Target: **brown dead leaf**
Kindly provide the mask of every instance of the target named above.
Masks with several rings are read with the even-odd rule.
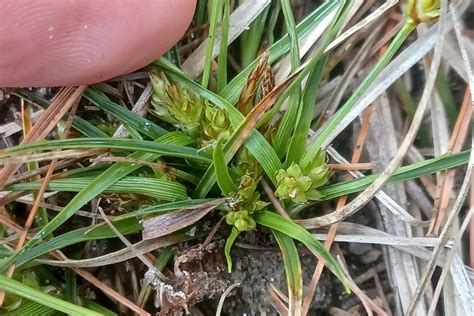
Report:
[[[142,221],[142,226],[143,230],[142,235],[143,240],[146,240],[155,238],[170,234],[193,224],[202,218],[224,201],[224,199],[218,199],[216,200],[202,205],[192,209],[185,209],[171,212]]]

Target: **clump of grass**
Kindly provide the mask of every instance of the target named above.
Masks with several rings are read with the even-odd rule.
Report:
[[[340,266],[329,252],[304,226],[305,221],[322,215],[309,210],[311,205],[363,190],[377,179],[375,175],[352,181],[336,182],[328,165],[327,146],[335,137],[334,132],[392,59],[418,23],[433,21],[439,14],[439,3],[435,1],[408,1],[406,22],[384,55],[339,109],[319,131],[314,141],[309,139],[319,88],[329,75],[325,70],[334,52],[327,48],[342,31],[351,10],[351,3],[346,1],[327,1],[299,23],[295,23],[289,0],[265,9],[242,38],[250,40],[228,46],[228,35],[221,36],[217,71],[213,71],[213,55],[214,42],[220,31],[227,32],[230,28],[230,1],[215,1],[209,7],[209,38],[202,77],[196,81],[188,77],[180,68],[181,63],[162,58],[148,67],[152,88],[151,105],[145,118],[120,106],[99,89],[91,87],[83,94],[87,100],[125,127],[129,136],[121,139],[110,137],[107,128],[100,129],[88,120],[76,115],[71,124],[82,136],[73,139],[55,140],[11,147],[0,151],[0,158],[4,163],[37,161],[40,153],[72,149],[103,149],[109,153],[98,165],[71,162],[66,171],[56,169],[54,178],[47,183],[47,191],[78,192],[51,220],[43,223],[19,253],[4,246],[0,270],[4,273],[12,266],[21,269],[17,278],[25,280],[38,268],[27,266],[36,259],[44,258],[71,245],[88,242],[133,235],[142,231],[141,221],[165,214],[189,209],[206,211],[193,213],[195,217],[176,218],[172,226],[164,220],[160,227],[163,245],[177,244],[206,235],[201,217],[211,211],[227,225],[220,229],[227,237],[224,249],[228,270],[232,272],[232,245],[242,232],[258,230],[261,226],[270,229],[282,253],[288,284],[288,304],[280,311],[299,316],[303,309],[303,283],[297,243],[301,243],[326,264],[349,292],[349,283]],[[99,306],[90,303],[87,311],[74,298],[74,304],[66,302],[76,296],[74,277],[68,276],[70,287],[65,294],[59,289],[55,295],[46,295],[38,280],[21,284],[7,278],[0,278],[0,288],[15,294],[28,292],[28,304],[15,296],[8,296],[8,300],[16,299],[16,304],[3,307],[17,311],[28,308],[39,310],[45,306],[66,313],[110,313]],[[126,212],[110,219],[114,229],[102,223],[90,224],[65,232],[61,230],[73,216],[99,196]],[[447,155],[400,168],[388,182],[394,183],[426,175],[468,163],[468,152]],[[158,268],[139,294],[137,311],[144,307],[151,288],[170,287],[168,281],[159,271],[171,257],[170,247],[155,263]],[[298,40],[319,27],[325,32],[301,68]],[[275,87],[272,66],[289,54],[292,74]],[[12,182],[4,189],[20,194],[41,189],[42,181],[35,180],[21,183]],[[287,34],[273,43],[275,24],[281,9]],[[231,71],[224,56],[232,56],[236,51],[241,52],[240,61],[244,69]],[[46,108],[49,102],[29,91],[21,90],[16,94]],[[200,0],[195,19],[203,23],[206,16],[206,6]],[[265,33],[270,45],[260,56],[258,50]],[[264,182],[272,186],[273,194],[264,193]],[[286,109],[281,118],[276,119],[285,102]],[[140,242],[128,252],[133,253],[144,244]],[[103,117],[97,116],[93,120],[104,121]]]

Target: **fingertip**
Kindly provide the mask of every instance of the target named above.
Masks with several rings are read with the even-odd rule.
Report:
[[[18,87],[23,86],[60,86],[89,84],[105,80],[141,68],[160,56],[176,42],[185,32],[192,18],[196,4],[196,0],[177,0],[173,1],[159,0],[117,0],[112,3],[106,0],[66,0],[59,2],[52,0],[38,0],[33,3],[26,0],[18,0],[5,5],[1,1],[0,20],[4,21],[0,36],[0,53],[3,57],[0,61],[0,86]]]

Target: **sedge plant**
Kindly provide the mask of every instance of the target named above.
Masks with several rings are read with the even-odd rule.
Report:
[[[229,31],[230,0],[217,0],[207,7],[199,2],[196,19],[202,22],[209,16],[210,25],[203,74],[197,81],[190,79],[180,68],[180,62],[161,58],[148,68],[153,91],[148,116],[142,117],[119,105],[103,92],[92,87],[83,96],[102,111],[116,118],[130,132],[127,138],[112,138],[107,129],[75,116],[72,125],[82,136],[75,138],[15,146],[0,151],[0,159],[34,159],[37,153],[70,149],[104,149],[121,159],[106,163],[69,169],[48,184],[48,190],[76,193],[63,209],[37,231],[19,253],[5,250],[0,269],[4,274],[13,263],[20,268],[36,258],[77,243],[117,237],[107,225],[92,225],[57,234],[58,229],[93,199],[99,196],[109,196],[128,211],[111,220],[119,234],[128,235],[142,231],[140,220],[175,211],[212,206],[227,225],[222,231],[227,236],[224,248],[228,271],[232,271],[232,246],[239,234],[265,227],[270,229],[281,251],[288,281],[288,312],[296,316],[301,310],[303,288],[302,271],[296,244],[301,243],[326,264],[348,290],[347,280],[337,262],[318,240],[291,218],[292,210],[301,210],[322,201],[361,191],[375,179],[375,175],[347,182],[331,183],[331,172],[325,150],[336,128],[394,56],[417,25],[435,20],[439,14],[439,2],[410,0],[407,4],[405,24],[393,40],[386,52],[348,99],[321,129],[311,145],[308,139],[318,88],[324,79],[324,69],[329,56],[325,50],[339,33],[350,8],[350,1],[327,1],[296,25],[289,0],[284,0],[264,11],[241,38],[251,39],[247,49],[241,47],[243,69],[235,74],[228,70],[225,58],[219,57],[217,73],[212,70],[214,41],[220,30]],[[391,179],[392,183],[411,179],[467,163],[468,152],[443,156],[401,168]],[[319,40],[318,45],[301,69],[298,41],[316,27],[324,18],[333,13],[335,17]],[[293,73],[284,82],[275,86],[271,67],[289,53]],[[11,182],[5,189],[16,193],[40,189],[41,181]],[[287,34],[275,42],[273,26],[281,9]],[[48,101],[30,91],[22,90],[16,94],[42,107],[48,107]],[[274,188],[274,197],[287,214],[276,213],[276,204],[262,189],[263,178]],[[262,55],[256,56],[259,41],[264,35],[266,24],[270,45]],[[0,288],[15,293],[23,289],[16,282],[1,279]],[[219,56],[229,56],[228,38],[225,34],[219,47]],[[174,244],[191,238],[181,231],[171,231]],[[288,105],[281,119],[271,119],[286,100]],[[50,300],[62,305],[60,311],[70,311],[71,303]],[[30,286],[29,292],[39,301],[43,296]],[[199,226],[201,222],[197,219],[180,227]]]

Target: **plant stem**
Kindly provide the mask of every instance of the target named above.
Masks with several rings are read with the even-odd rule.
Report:
[[[202,78],[202,82],[201,83],[204,88],[208,87],[211,71],[211,65],[213,58],[213,50],[218,20],[220,8],[222,7],[223,0],[212,0],[211,12],[209,33],[208,36],[208,41],[206,53]]]
[[[229,23],[230,7],[230,0],[223,0],[225,1],[224,5],[224,9],[221,30],[221,34],[220,51],[218,59],[217,87],[217,91],[220,92],[227,84],[227,64],[228,42]]]
[[[300,90],[298,86],[298,89],[291,93],[288,102],[288,107],[280,123],[275,137],[274,148],[280,158],[283,157],[289,145],[288,139],[290,138],[293,131],[296,126],[300,104]],[[286,28],[289,36],[290,44],[290,52],[291,68],[293,72],[300,64],[300,57],[299,44],[296,29],[296,27],[289,0],[281,0],[283,14],[284,14]]]

